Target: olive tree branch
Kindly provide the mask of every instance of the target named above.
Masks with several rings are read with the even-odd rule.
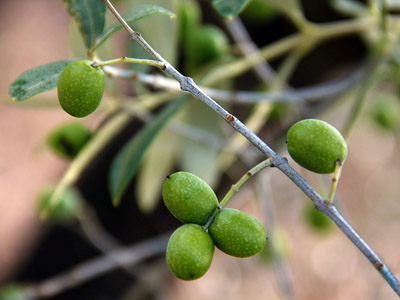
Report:
[[[192,78],[184,76],[179,72],[147,43],[140,34],[132,29],[123,19],[110,2],[109,0],[102,0],[129,33],[131,39],[135,41],[140,45],[155,59],[163,63],[165,67],[163,71],[177,80],[180,84],[182,90],[190,93],[203,102],[228,122],[235,130],[239,132],[271,160],[272,165],[281,171],[307,195],[314,203],[317,209],[321,211],[329,217],[342,231],[359,249],[373,265],[388,283],[396,293],[400,296],[400,284],[398,280],[382,260],[358,234],[342,216],[338,211],[335,206],[328,202],[314,190],[308,182],[296,171],[290,166],[286,158],[282,157],[276,153],[262,140],[257,135],[251,131],[237,118],[224,109],[198,87]],[[341,33],[347,33],[360,31],[359,27],[357,31],[348,27],[337,27],[341,30],[333,31],[333,25],[330,25],[329,30],[331,30],[330,34],[335,36]],[[259,63],[259,58],[251,63],[254,64]],[[362,24],[365,31],[366,24]]]

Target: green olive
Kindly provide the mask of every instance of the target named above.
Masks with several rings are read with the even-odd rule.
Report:
[[[21,300],[26,299],[26,291],[24,294],[24,286],[20,285],[16,283],[6,283],[1,285],[0,290],[0,300]]]
[[[227,53],[228,47],[228,40],[224,32],[220,28],[213,25],[203,25],[199,26],[195,26],[188,32],[186,48],[186,53],[188,61],[189,66],[193,68],[194,67],[202,66],[221,57],[222,56]]]
[[[219,211],[209,229],[209,233],[214,241],[215,245],[222,251],[230,255],[237,257],[249,257],[255,255],[263,249],[266,243],[266,232],[262,224],[255,218],[239,210],[227,208]]]
[[[330,218],[320,211],[316,209],[313,203],[309,201],[308,202],[304,211],[304,217],[305,221],[310,228],[316,231],[321,233],[326,232],[333,228],[334,223],[332,222]]]
[[[273,6],[268,4],[267,1],[259,0],[251,0],[248,4],[240,16],[246,21],[255,24],[262,24],[269,23],[279,15],[279,10],[275,9]]]
[[[193,223],[203,225],[206,223],[208,217],[214,212],[218,205],[218,200],[213,190],[205,181],[193,174],[186,172],[177,172],[167,177],[162,188],[162,194],[165,205],[172,214],[179,220],[184,223]]]
[[[91,131],[84,125],[80,123],[74,122],[68,122],[60,125],[55,128],[51,131],[47,137],[47,144],[50,149],[60,157],[70,159],[74,158],[90,139],[92,135]]]
[[[194,280],[199,278],[205,274],[211,265],[214,253],[214,243],[210,236],[201,226],[194,224],[185,224],[177,229],[171,236],[169,240],[166,252],[166,257],[167,263],[170,269],[175,276],[183,280]]]
[[[81,207],[81,198],[77,191],[71,188],[66,189],[59,199],[56,203],[51,203],[51,197],[55,189],[50,187],[41,191],[38,196],[37,201],[37,208],[40,215],[44,216],[45,220],[55,224],[62,224],[70,222],[74,220],[78,213]]]
[[[326,174],[334,172],[336,161],[340,161],[343,165],[347,155],[347,144],[343,137],[337,129],[326,122],[315,119],[307,119],[295,123],[289,130],[287,136],[287,148],[289,153],[294,160],[303,167],[316,173]]]
[[[372,106],[370,110],[370,114],[372,118],[379,127],[385,130],[390,131],[397,131],[400,127],[400,106],[396,98],[396,101],[380,101],[376,103]]]
[[[79,60],[71,63],[61,72],[58,82],[58,98],[61,106],[69,115],[76,117],[84,117],[94,112],[99,105],[103,96],[105,80],[104,72],[99,68],[95,68],[91,66],[92,62],[88,60]]]

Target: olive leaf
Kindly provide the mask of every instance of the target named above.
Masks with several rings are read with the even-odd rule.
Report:
[[[175,17],[174,13],[162,7],[154,5],[139,5],[132,8],[126,12],[123,16],[124,20],[129,24],[137,21],[149,16],[156,15],[165,15],[171,17]],[[101,34],[97,37],[96,41],[92,46],[90,50],[92,52],[116,32],[120,30],[123,26],[118,22],[116,22],[108,28]]]
[[[303,8],[300,1],[298,0],[264,0],[264,2],[284,13],[289,15],[298,14],[302,14],[303,12]]]
[[[114,159],[112,163],[109,175],[109,185],[113,203],[115,206],[119,205],[122,196],[135,174],[146,151],[156,136],[168,121],[180,108],[187,98],[183,97],[171,103],[158,113],[156,117],[148,123],[124,145]]]
[[[234,17],[238,15],[245,7],[248,4],[249,0],[213,0],[213,4],[216,9],[219,13],[225,17]]]
[[[89,49],[94,45],[98,36],[102,34],[104,29],[105,23],[105,15],[106,9],[105,5],[102,1],[98,0],[62,0],[66,5],[67,10],[70,15],[74,18],[78,26],[80,32],[83,38],[86,48]]]
[[[181,145],[180,140],[180,136],[164,128],[149,148],[141,164],[140,171],[137,176],[135,192],[137,199],[137,205],[141,212],[146,213],[152,213],[157,206],[159,202],[163,183],[165,179],[173,170]]]
[[[224,139],[222,129],[224,125],[218,115],[212,113],[207,107],[196,101],[191,101],[185,108],[183,117],[185,122],[191,125],[195,131],[205,139],[200,141],[198,138],[191,138],[187,137],[183,138],[180,153],[180,166],[183,170],[197,175],[209,183],[212,187],[216,185],[221,174],[218,164],[216,162],[220,154],[220,146]]]
[[[63,60],[46,64],[24,72],[11,84],[9,90],[9,94],[13,101],[20,101],[25,100],[37,94],[45,92],[53,89],[57,87],[58,80],[60,75],[64,68],[70,64],[74,60]]]

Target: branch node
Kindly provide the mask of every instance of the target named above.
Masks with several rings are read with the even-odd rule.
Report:
[[[180,81],[180,87],[182,91],[190,92],[190,88],[196,85],[191,77],[184,76],[184,79]]]

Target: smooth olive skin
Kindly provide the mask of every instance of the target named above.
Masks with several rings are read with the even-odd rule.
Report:
[[[176,172],[165,179],[162,189],[162,194],[165,205],[172,214],[179,220],[184,223],[191,223],[203,225],[206,223],[208,216],[214,212],[218,204],[218,200],[213,190],[205,181],[193,174],[186,172]]]
[[[92,136],[92,132],[84,125],[80,123],[74,122],[68,122],[60,125],[53,129],[49,134],[46,141],[47,145],[54,153],[63,158],[71,159],[74,158],[90,139]]]
[[[214,253],[214,244],[212,239],[208,233],[200,226],[195,224],[185,224],[178,228],[171,236],[167,245],[166,256],[167,263],[170,269],[175,276],[183,280],[194,280],[203,276],[207,271],[211,265]]]
[[[235,209],[227,208],[225,209],[221,209],[212,223],[209,228],[209,232],[216,246],[222,251],[232,256],[239,257],[249,257],[255,255],[263,249],[266,243],[266,232],[262,224],[255,218],[246,213]]]
[[[58,82],[58,97],[60,105],[66,112],[72,116],[80,118],[88,115],[95,111],[99,105],[103,96],[104,91],[105,77],[104,72],[99,68],[95,68],[91,66],[92,62],[88,60],[79,60],[73,62],[64,69],[60,75]]]
[[[287,148],[290,155],[298,164],[307,169],[316,173],[325,174],[334,172],[335,162],[339,161],[343,164],[347,155],[347,144],[340,132],[334,127],[326,122],[315,119],[305,119],[294,124],[289,130],[287,136]]]

